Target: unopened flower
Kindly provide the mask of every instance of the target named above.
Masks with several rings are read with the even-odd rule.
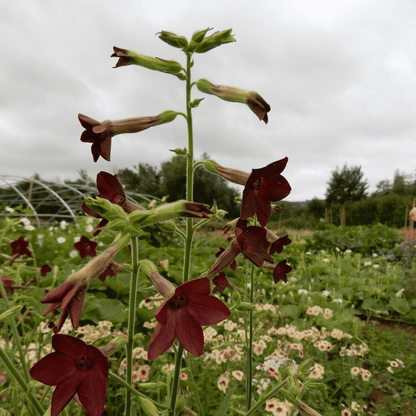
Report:
[[[240,219],[245,220],[257,214],[258,221],[262,227],[265,227],[271,215],[271,202],[276,201],[280,201],[289,195],[291,188],[288,182],[281,174],[287,163],[288,159],[287,157],[278,161],[274,162],[263,168],[257,169],[253,169],[251,174],[245,185],[241,206],[241,212]]]
[[[186,282],[177,287],[174,293],[170,298],[166,299],[158,309],[155,315],[158,324],[151,338],[148,350],[148,356],[150,360],[154,360],[171,347],[175,338],[177,338],[180,344],[190,353],[196,356],[202,355],[204,346],[204,338],[201,325],[212,325],[229,318],[231,313],[227,306],[216,297],[211,295],[210,286],[210,282],[207,277],[203,277]]]
[[[267,125],[268,121],[268,116],[267,114],[270,110],[270,106],[257,92],[244,90],[242,89],[228,86],[216,85],[205,79],[201,79],[196,82],[197,89],[207,94],[214,95],[226,101],[243,103],[248,105],[251,110],[256,114],[260,121],[263,120]]]
[[[156,116],[138,117],[112,121],[108,120],[100,122],[82,114],[77,115],[81,124],[85,129],[82,134],[80,140],[83,142],[92,143],[91,151],[95,163],[101,155],[105,160],[110,161],[111,147],[112,137],[119,134],[140,132],[154,126],[173,121],[178,113],[168,110]]]
[[[82,340],[72,336],[60,334],[55,334],[52,339],[52,346],[56,352],[47,355],[34,365],[30,371],[31,377],[45,385],[56,386],[52,397],[51,416],[57,416],[77,393],[80,403],[91,416],[101,416],[104,410],[107,388],[107,380],[109,368],[108,359],[94,346],[85,344]]]

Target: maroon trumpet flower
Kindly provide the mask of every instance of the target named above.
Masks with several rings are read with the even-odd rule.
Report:
[[[292,242],[288,235],[286,235],[279,238],[272,243],[269,252],[269,254],[272,255],[275,253],[281,253],[283,250],[284,246],[289,244]]]
[[[257,169],[253,169],[251,174],[247,181],[243,194],[240,219],[245,220],[257,214],[257,217],[262,227],[265,227],[271,215],[271,201],[280,201],[289,195],[291,188],[288,182],[281,174],[287,163],[288,159],[287,157],[278,161],[274,162],[263,168]]]
[[[33,257],[30,250],[28,249],[29,243],[28,241],[25,241],[23,236],[20,236],[17,240],[13,241],[9,240],[12,248],[12,257],[8,258],[8,262],[11,266],[17,258],[17,257],[21,256],[26,255],[30,257]]]
[[[267,231],[265,228],[257,226],[247,226],[247,221],[240,219],[237,223],[235,231],[236,238],[241,251],[252,263],[258,267],[261,267],[265,261],[274,262],[273,258],[269,254],[263,247],[267,240],[266,241]]]
[[[82,235],[81,240],[74,244],[74,247],[79,251],[81,259],[82,258],[84,258],[88,256],[95,257],[96,255],[96,250],[97,244],[96,242],[91,240],[87,237]]]
[[[184,283],[177,287],[174,293],[170,298],[166,299],[156,312],[155,316],[158,323],[150,341],[148,352],[148,358],[153,361],[171,347],[175,338],[177,338],[180,344],[190,353],[198,357],[203,354],[204,344],[204,337],[201,325],[212,325],[229,318],[231,313],[227,306],[219,299],[211,295],[210,284],[210,280],[206,277],[201,277]]]
[[[221,294],[228,286],[228,288],[233,289],[233,285],[228,280],[224,272],[222,270],[217,277],[216,275],[212,280],[215,285],[214,290],[213,288],[213,293],[217,291]]]
[[[230,267],[235,272],[238,266],[238,265],[237,261],[234,259],[228,267]],[[219,250],[216,254],[217,259],[218,258],[222,255],[221,254],[225,252],[225,248],[224,248],[220,246]]]
[[[104,408],[107,390],[107,380],[109,369],[108,358],[104,356],[100,350],[94,346],[90,345],[75,337],[61,334],[55,334],[52,339],[52,347],[56,351],[44,357],[31,368],[30,374],[32,378],[46,385],[56,386],[52,397],[51,416],[57,416],[77,393],[81,404],[91,416],[102,416]]]
[[[52,270],[50,266],[46,264],[45,264],[41,267],[40,272],[42,277],[45,277],[47,273],[48,273]]]
[[[291,266],[287,264],[287,260],[283,260],[276,265],[277,266],[268,265],[264,265],[263,267],[273,271],[273,278],[275,283],[277,283],[281,280],[287,283],[287,273],[288,273],[293,270]]]

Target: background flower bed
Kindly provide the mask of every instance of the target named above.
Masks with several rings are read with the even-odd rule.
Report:
[[[414,414],[416,407],[415,401],[416,355],[414,346],[416,317],[415,266],[403,267],[400,256],[399,240],[393,231],[384,227],[362,228],[360,233],[351,227],[327,227],[325,240],[319,232],[310,237],[302,237],[302,242],[292,235],[293,243],[285,248],[285,256],[294,269],[289,275],[288,284],[281,282],[275,285],[270,271],[264,269],[255,289],[256,297],[255,373],[257,396],[273,386],[275,370],[284,371],[284,364],[292,360],[299,364],[303,358],[313,357],[317,364],[313,375],[328,388],[305,392],[309,405],[324,415],[338,415],[345,411],[357,414],[401,415]],[[11,255],[9,240],[15,240],[23,235],[28,242],[34,257],[26,262],[3,267],[1,273],[10,277],[15,285],[23,285],[35,275],[37,282],[25,290],[14,292],[13,299],[15,304],[26,308],[19,320],[19,330],[27,334],[27,354],[35,361],[48,351],[51,335],[47,328],[39,327],[44,309],[39,301],[48,289],[63,283],[71,272],[89,261],[81,258],[73,244],[83,235],[90,237],[95,224],[89,219],[82,220],[77,228],[64,222],[47,229],[34,228],[29,221],[12,221],[6,217],[1,224],[1,254]],[[211,328],[216,331],[205,335],[208,340],[203,357],[197,358],[187,355],[181,378],[181,391],[187,406],[196,409],[196,396],[193,392],[198,391],[206,414],[217,411],[224,398],[232,403],[228,414],[238,414],[243,392],[241,365],[239,358],[240,341],[246,334],[241,320],[243,312],[233,312],[229,321]],[[98,346],[106,344],[116,336],[124,336],[129,288],[129,271],[119,271],[116,278],[109,277],[103,282],[95,278],[87,293],[78,336]],[[166,354],[150,364],[145,355],[154,323],[155,301],[145,301],[155,297],[156,291],[148,291],[139,300],[137,330],[135,375],[138,387],[157,400],[168,395],[173,354]],[[164,260],[163,275],[176,284],[180,283],[183,249],[179,242],[155,229],[148,238],[140,241],[139,254],[157,264]],[[204,272],[215,260],[214,253],[222,246],[227,247],[226,237],[208,238],[203,236],[195,238],[192,260],[193,278]],[[1,384],[0,395],[5,411],[10,410],[17,391],[10,379],[1,367]],[[123,391],[110,381],[107,405],[111,414],[116,414]],[[228,273],[228,279],[240,288],[249,271],[242,267]],[[117,353],[109,360],[112,371],[122,374],[123,364]],[[42,278],[39,272],[25,267],[39,267],[45,264],[52,266],[52,271]],[[235,297],[227,288],[220,297],[231,307]],[[97,254],[110,242],[105,235],[98,240]],[[127,248],[115,258],[118,263],[127,260],[130,254]],[[349,235],[349,247],[343,245],[341,235]],[[69,411],[79,415],[83,412],[72,404]],[[395,261],[389,261],[388,251],[396,252]],[[261,414],[273,414],[272,402],[268,412],[265,408]],[[10,329],[2,324],[0,334]],[[283,406],[290,406],[278,396]],[[148,285],[142,275],[143,288]],[[2,303],[0,313],[6,312]],[[1,345],[13,349],[13,345]]]

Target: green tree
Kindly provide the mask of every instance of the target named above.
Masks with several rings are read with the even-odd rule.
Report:
[[[161,175],[157,168],[146,163],[140,163],[136,166],[134,166],[135,171],[125,168],[117,172],[117,174],[120,178],[124,186],[125,190],[160,198],[164,196],[161,190]]]
[[[338,203],[343,204],[347,202],[353,202],[361,200],[367,197],[368,181],[363,179],[363,173],[360,166],[356,166],[348,167],[346,163],[342,169],[337,168],[332,173],[326,193],[326,204],[330,205],[334,203]]]

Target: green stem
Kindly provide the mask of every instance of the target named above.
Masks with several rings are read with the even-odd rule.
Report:
[[[9,372],[20,385],[22,389],[28,398],[35,408],[38,414],[42,416],[44,415],[45,411],[40,405],[36,399],[29,391],[28,385],[7,355],[4,350],[0,347],[0,357],[3,361]]]
[[[138,252],[138,241],[137,237],[131,237],[131,244],[132,268],[130,286],[129,315],[128,326],[128,332],[126,346],[126,382],[130,387],[132,383],[133,355],[135,320],[136,315],[137,293],[137,286],[139,273]],[[126,403],[125,416],[131,416],[132,398],[131,390],[128,389],[126,393]]]
[[[253,406],[245,415],[246,416],[250,416],[254,414],[255,414],[256,410],[261,406],[269,399],[276,395],[276,393],[282,389],[287,383],[287,379],[286,379],[281,382],[272,390],[260,400],[255,404]]]
[[[249,316],[249,329],[247,361],[247,366],[246,375],[247,379],[246,394],[246,411],[250,411],[252,396],[252,389],[253,367],[252,359],[253,355],[253,313],[251,310],[248,312]],[[253,302],[254,274],[254,264],[251,264],[250,282],[249,303],[252,304]]]
[[[193,136],[192,113],[190,104],[191,102],[191,80],[192,54],[187,54],[186,87],[186,115],[188,135],[188,149],[187,156],[186,179],[186,201],[193,202]],[[183,283],[188,281],[190,274],[191,250],[194,230],[193,229],[193,222],[192,218],[187,218],[186,223],[186,235],[184,255]],[[182,359],[183,348],[180,344],[176,354],[175,369],[171,393],[170,409],[169,416],[174,416],[179,383],[180,368]]]
[[[18,332],[13,315],[7,319],[12,329],[13,337],[13,342],[17,347],[19,354],[20,361],[23,369],[24,377],[27,383],[30,379],[29,371],[22,345],[19,333]],[[11,306],[4,287],[0,281],[0,292],[6,306],[6,310],[10,310]]]
[[[189,371],[191,382],[195,384],[195,380],[194,379],[191,364],[191,360],[185,354],[184,358],[186,363],[186,365],[189,370]],[[195,394],[199,410],[200,416],[205,416],[205,415],[199,395],[197,389],[195,389]]]
[[[154,404],[158,410],[163,411],[168,409],[168,407],[160,404],[157,402],[151,399],[142,393],[137,390],[120,377],[115,374],[116,373],[109,372],[109,378],[118,383],[127,389],[132,395],[145,398]]]

